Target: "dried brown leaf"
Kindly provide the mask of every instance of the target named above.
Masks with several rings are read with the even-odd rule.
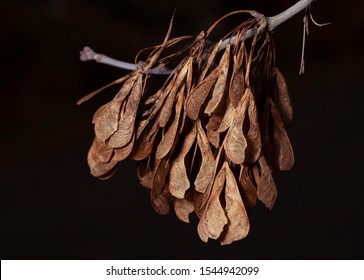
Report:
[[[234,118],[232,123],[227,133],[224,146],[227,156],[232,162],[236,164],[240,164],[244,162],[245,156],[245,150],[247,146],[246,138],[243,133],[243,125],[247,109],[248,101],[247,96],[245,93],[242,99],[241,99],[237,108],[236,109]]]
[[[197,140],[198,144],[201,154],[202,160],[199,171],[197,175],[194,183],[196,191],[201,192],[199,193],[204,193],[212,181],[214,176],[215,168],[215,159],[211,149],[209,141],[201,125],[201,121],[197,121]]]
[[[212,93],[212,96],[207,105],[204,112],[209,115],[211,115],[214,110],[215,110],[222,99],[225,92],[225,90],[227,83],[228,73],[230,62],[230,45],[228,44],[222,57],[219,64],[222,67],[221,72],[217,80]]]
[[[225,226],[228,222],[225,212],[221,204],[220,199],[220,195],[224,186],[226,173],[225,168],[221,168],[216,177],[213,185],[211,194],[203,213],[202,214],[198,226],[197,230],[200,237],[202,241],[207,242],[209,238],[218,239],[223,231]]]
[[[185,164],[185,158],[192,146],[195,141],[197,132],[195,126],[193,126],[190,132],[186,136],[183,141],[180,153],[178,155],[171,165],[170,175],[169,180],[169,191],[174,197],[182,199],[184,196],[187,189],[189,189],[190,185]]]
[[[142,96],[143,92],[143,82],[142,75],[139,76],[132,89],[129,97],[128,97],[124,112],[120,112],[120,117],[119,121],[118,130],[110,137],[109,144],[110,147],[117,148],[122,147],[128,143],[131,139],[134,133],[136,115],[140,100]]]
[[[238,186],[233,173],[229,167],[228,163],[225,161],[224,166],[226,174],[225,195],[225,211],[227,218],[228,222],[226,230],[220,244],[225,245],[230,244],[235,241],[245,238],[249,231],[250,226],[248,216],[243,202],[239,192]]]

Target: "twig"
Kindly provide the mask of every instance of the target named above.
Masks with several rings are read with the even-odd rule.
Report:
[[[309,34],[308,18],[309,8],[309,7],[306,7],[305,14],[303,20],[303,37],[302,46],[301,61],[300,66],[299,75],[301,75],[304,73],[305,67],[304,57],[305,49],[306,36],[310,35]]]
[[[94,60],[99,63],[105,64],[119,68],[132,71],[137,69],[138,66],[142,66],[143,62],[140,62],[139,65],[118,60],[114,59],[103,54],[99,54],[94,51],[90,48],[90,47],[86,46],[80,52],[80,59],[81,61],[85,61]],[[164,75],[168,75],[170,74],[172,70],[166,67],[159,67],[161,68],[157,68],[151,69],[147,72],[151,74]]]
[[[125,62],[114,59],[102,54],[95,53],[90,47],[85,47],[80,53],[80,59],[83,61],[94,60],[100,63],[106,64],[120,68],[133,71],[142,65],[137,65],[130,63]],[[271,31],[281,24],[289,19],[304,9],[311,4],[315,0],[301,0],[283,12],[275,16],[269,17],[266,18],[267,27],[269,31]],[[166,67],[161,67],[159,68],[154,68],[149,70],[148,73],[153,74],[166,75],[170,75],[173,70]],[[219,52],[220,51],[226,48],[227,44],[233,44],[237,38],[234,36],[224,40],[219,48]],[[253,29],[249,29],[246,33],[243,39],[247,39],[253,37],[255,33],[260,31],[260,27],[259,30]],[[261,17],[262,15],[256,12],[252,12],[253,16]]]

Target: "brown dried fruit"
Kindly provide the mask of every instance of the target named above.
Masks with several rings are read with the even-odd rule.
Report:
[[[204,112],[209,115],[211,115],[217,107],[224,95],[227,82],[229,66],[230,64],[230,45],[227,45],[223,57],[222,57],[219,65],[221,65],[221,72],[217,80],[212,93],[212,96],[207,105]]]
[[[229,97],[231,101],[233,107],[235,108],[237,107],[240,100],[244,94],[245,88],[245,77],[244,66],[243,62],[245,50],[245,46],[244,41],[240,46],[238,53],[234,56],[234,66],[229,88]]]
[[[286,129],[287,129],[292,122],[293,116],[293,112],[287,85],[284,77],[278,69],[279,68],[275,67],[274,72],[276,80],[276,87],[273,93],[273,101],[276,106],[279,113]]]
[[[193,203],[194,198],[194,194],[195,193],[191,192],[187,194],[186,195],[183,199],[174,198],[174,209],[176,214],[179,219],[187,223],[189,223],[189,216],[194,210],[194,201]]]
[[[216,22],[206,33],[202,32],[180,50],[162,58],[163,51],[189,37],[170,39],[172,21],[162,44],[152,48],[144,64],[130,74],[107,85],[122,83],[120,90],[112,100],[98,109],[94,115],[95,137],[87,157],[92,175],[102,179],[110,178],[114,173],[118,163],[129,156],[137,162],[137,175],[141,185],[149,189],[152,206],[159,214],[168,214],[172,207],[180,220],[188,223],[190,215],[193,211],[200,220],[197,227],[200,238],[205,242],[210,238],[220,240],[222,246],[244,238],[248,234],[250,226],[247,211],[253,210],[258,198],[270,210],[276,202],[277,190],[272,175],[273,170],[289,170],[294,164],[294,155],[286,130],[292,119],[292,109],[285,80],[275,65],[274,47],[269,31],[261,29],[261,19],[253,16],[232,31],[228,36],[235,36],[235,41],[225,47],[221,59],[218,54],[224,44],[222,40],[215,44],[209,41],[208,36],[220,21]],[[150,69],[167,66],[176,61],[176,67],[159,88],[153,88]],[[259,30],[252,41],[244,39],[249,29]],[[79,104],[95,95],[97,91],[81,99]]]
[[[175,117],[172,124],[171,125],[159,144],[156,151],[156,159],[160,159],[166,156],[170,151],[172,147],[175,142],[176,136],[177,134],[180,117],[183,104],[183,87],[180,93],[178,94],[177,99],[175,113]]]
[[[249,104],[248,107],[248,117],[249,127],[248,132],[244,135],[246,135],[247,146],[245,152],[245,162],[250,164],[256,162],[259,158],[261,154],[261,145],[262,147],[260,129],[259,125],[258,114],[254,98],[252,91],[248,88],[246,92]]]
[[[224,167],[222,167],[216,176],[215,181],[213,185],[211,194],[204,211],[200,219],[198,226],[198,233],[202,241],[207,242],[208,238],[217,239],[219,238],[225,226],[228,222],[225,212],[221,204],[220,199],[220,195],[223,189],[226,175],[226,171]]]
[[[194,182],[195,188],[197,192],[204,193],[209,185],[213,179],[214,174],[215,170],[215,161],[213,153],[212,153],[210,145],[206,135],[201,125],[201,121],[197,121],[197,140],[198,144],[201,154],[202,160],[199,171]]]
[[[225,196],[225,211],[228,221],[227,227],[221,242],[222,245],[226,245],[238,240],[243,239],[248,234],[250,227],[249,220],[246,212],[245,207],[239,192],[238,186],[233,173],[230,168],[226,161],[224,165],[226,175]]]
[[[178,155],[171,165],[170,176],[169,180],[170,182],[169,188],[170,192],[174,197],[178,198],[183,199],[185,192],[190,186],[190,184],[185,164],[185,158],[192,146],[195,141],[197,132],[195,126],[194,126],[189,133],[188,133],[183,141],[180,153]]]
[[[262,156],[257,163],[253,165],[252,169],[257,187],[257,191],[258,199],[264,203],[266,207],[270,209],[274,206],[277,196],[277,190],[270,170],[264,156]]]
[[[226,152],[227,157],[235,164],[240,164],[244,162],[245,156],[245,150],[247,146],[246,138],[243,133],[243,125],[247,109],[248,102],[247,93],[245,93],[243,97],[240,101],[237,108],[236,107],[234,118],[232,123],[227,133],[224,147]]]
[[[123,102],[126,102],[125,111],[121,111],[118,121],[119,125],[117,130],[110,138],[109,142],[109,146],[113,148],[118,148],[122,147],[128,143],[131,139],[134,133],[135,127],[135,123],[136,115],[139,103],[142,96],[142,77],[140,74],[134,85],[128,98]]]
[[[208,95],[212,87],[215,83],[221,74],[223,70],[223,65],[219,65],[219,66],[215,68],[212,72],[195,87],[187,97],[185,103],[185,109],[186,113],[190,119],[195,120],[197,119],[199,115],[200,109]]]
[[[241,169],[238,183],[240,187],[241,192],[245,207],[247,210],[251,210],[255,207],[257,198],[257,190],[256,186],[254,182],[254,178],[251,177],[253,176],[251,173],[251,166],[241,165],[240,167]]]

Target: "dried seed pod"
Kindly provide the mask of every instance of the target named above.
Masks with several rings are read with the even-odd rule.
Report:
[[[258,199],[262,201],[267,208],[272,209],[275,203],[277,196],[277,190],[274,181],[267,163],[264,157],[265,156],[261,156],[259,160],[256,164],[252,166],[252,170],[254,175],[254,179],[257,186],[257,191]]]
[[[178,155],[172,163],[171,166],[169,181],[169,190],[172,195],[177,198],[182,199],[184,198],[185,192],[190,186],[190,184],[185,164],[185,158],[192,146],[195,141],[197,131],[194,125],[189,133],[188,133],[183,141],[180,153]]]
[[[99,109],[95,114],[93,120],[94,125],[95,123],[95,134],[98,139],[105,141],[118,129],[119,121],[119,116],[122,104],[124,100],[129,94],[134,85],[137,75],[135,74],[126,80],[123,85],[119,92],[112,101],[99,108]]]
[[[210,68],[214,62],[216,58],[218,52],[222,42],[222,40],[220,40],[220,41],[216,43],[211,53],[208,57],[207,61],[206,62],[199,78],[199,81],[203,80],[205,77],[207,73],[210,69]]]
[[[183,87],[177,97],[177,99],[175,113],[175,117],[170,127],[166,133],[163,137],[157,148],[156,153],[156,159],[160,159],[166,156],[170,151],[172,147],[175,142],[175,139],[177,134],[180,117],[183,104]]]
[[[266,157],[268,163],[273,170],[288,170],[292,168],[294,163],[294,156],[292,147],[283,123],[278,112],[271,99],[267,98],[266,104],[262,116],[262,133],[264,153]]]
[[[232,103],[229,99],[226,106],[226,110],[222,120],[219,126],[218,131],[220,133],[225,132],[230,126],[234,118],[235,114],[235,109]]]
[[[131,140],[124,146],[120,148],[116,148],[114,149],[114,153],[113,160],[120,161],[121,161],[127,158],[130,154],[134,146],[134,144],[135,136],[133,135]]]
[[[219,65],[204,79],[195,87],[187,97],[185,103],[185,111],[189,118],[196,121],[199,115],[200,109],[208,95],[212,87],[215,83],[221,74],[223,70],[223,65]]]
[[[285,128],[288,128],[289,126],[292,122],[293,116],[293,112],[291,103],[288,90],[287,84],[284,77],[278,69],[277,67],[274,67],[274,71],[276,83],[276,85],[273,96],[273,101],[276,106],[282,120]]]
[[[174,201],[174,209],[176,214],[179,219],[187,223],[189,223],[189,216],[194,210],[194,201],[193,203],[194,197],[194,192],[189,192],[185,197],[181,199],[175,198]]]
[[[253,176],[251,173],[251,166],[242,165],[240,166],[241,170],[239,177],[239,181],[238,181],[240,188],[245,207],[248,210],[252,210],[256,204],[257,196],[257,189],[254,180]]]
[[[224,245],[230,244],[235,241],[245,238],[249,231],[250,227],[249,221],[244,204],[240,195],[237,183],[235,179],[234,175],[229,166],[225,161],[224,166],[226,175],[225,196],[225,212],[228,222],[226,229],[221,240],[221,244]]]
[[[137,175],[141,185],[149,189],[152,206],[159,214],[169,214],[172,204],[178,219],[188,223],[190,214],[194,211],[200,220],[197,227],[200,238],[205,242],[210,238],[219,240],[223,246],[246,237],[250,227],[247,211],[255,206],[258,199],[271,209],[276,201],[277,191],[272,175],[273,170],[289,170],[294,162],[294,155],[286,130],[292,119],[292,109],[285,80],[275,65],[274,48],[270,33],[256,34],[252,41],[244,40],[248,30],[258,30],[262,25],[258,18],[251,18],[234,29],[229,35],[237,38],[231,47],[228,43],[222,56],[218,56],[223,40],[214,45],[207,39],[219,20],[206,33],[202,32],[191,43],[175,53],[161,57],[164,50],[188,37],[169,39],[172,21],[162,44],[154,47],[142,66],[130,74],[110,84],[123,83],[121,88],[113,100],[99,108],[94,115],[95,137],[88,154],[88,162],[92,175],[102,179],[110,178],[114,174],[118,162],[129,156],[138,162]],[[169,66],[176,61],[177,66],[161,87],[151,94],[151,68]],[[80,103],[92,97],[93,93],[80,100]]]
[[[247,94],[244,94],[243,98],[241,99],[237,108],[236,109],[234,118],[232,123],[227,133],[224,146],[225,148],[226,154],[229,159],[236,164],[240,164],[244,162],[245,156],[245,150],[247,146],[246,138],[243,133],[243,127],[244,119],[246,114],[247,104],[248,103]]]
[[[137,111],[142,94],[143,89],[142,82],[142,75],[139,76],[135,83],[127,100],[124,100],[127,102],[125,106],[125,111],[121,111],[118,122],[118,128],[116,132],[111,136],[109,142],[109,146],[113,148],[118,148],[122,147],[128,143],[131,139],[134,133],[136,116]]]
[[[213,184],[212,191],[204,211],[200,219],[198,226],[198,233],[202,241],[207,242],[209,238],[218,239],[223,231],[225,226],[228,222],[225,212],[221,204],[220,199],[220,195],[223,189],[226,175],[226,171],[223,166],[218,173]]]
[[[202,161],[200,167],[199,171],[196,178],[194,182],[195,188],[197,192],[204,193],[209,185],[213,179],[214,174],[215,170],[215,160],[207,137],[201,125],[201,121],[197,121],[197,140],[199,148],[201,152]]]
[[[95,137],[91,147],[90,147],[87,158],[90,169],[92,175],[101,179],[107,179],[114,169],[118,162],[118,161],[112,159],[114,153],[113,149],[109,148],[103,141]]]
[[[152,189],[154,179],[154,175],[158,166],[159,165],[155,165],[151,166],[151,161],[153,161],[150,157],[148,158],[138,162],[137,167],[137,176],[139,180],[139,183],[146,188],[151,189]]]
[[[224,95],[227,82],[229,66],[230,64],[230,45],[228,44],[222,57],[219,65],[221,65],[221,72],[217,80],[212,93],[212,96],[207,105],[204,112],[209,115],[211,115],[217,107]]]
[[[143,134],[139,136],[137,140],[133,150],[131,156],[132,159],[138,161],[142,160],[148,157],[151,153],[155,143],[154,143],[159,130],[159,117],[155,119],[153,124],[149,126],[149,129],[145,130]]]
[[[294,161],[294,156],[293,149],[283,123],[277,110],[273,103],[271,107],[271,112],[274,124],[273,137],[274,142],[275,146],[274,146],[276,166],[278,170],[284,171],[289,170],[293,167]]]
[[[238,53],[234,56],[234,62],[233,71],[229,87],[229,97],[231,101],[233,107],[235,108],[237,107],[240,100],[244,94],[245,88],[245,75],[243,62],[245,50],[245,44],[246,43],[242,42],[239,49]]]
[[[219,128],[224,117],[226,108],[225,107],[225,103],[221,101],[218,107],[215,111],[214,111],[210,117],[208,122],[205,127],[207,132],[207,136],[210,143],[217,149],[220,145],[220,135]]]
[[[151,188],[151,199],[152,205],[156,212],[160,214],[165,215],[170,212],[170,202],[171,200],[168,186],[169,166],[169,162],[165,159],[160,160],[156,160],[156,167],[155,172],[153,178],[153,184]]]
[[[191,67],[189,61],[192,59],[188,59],[187,63],[185,63],[181,70],[174,75],[176,76],[171,82],[171,87],[166,99],[161,110],[160,117],[160,127],[165,127],[170,118],[173,106],[175,103],[175,97],[178,91],[181,92],[178,94],[182,95],[185,89],[184,84],[183,84],[190,68]]]
[[[245,162],[250,164],[256,162],[259,158],[261,154],[261,145],[262,147],[261,139],[259,123],[257,110],[254,98],[252,91],[248,88],[246,92],[248,100],[248,112],[247,117],[248,115],[247,121],[249,122],[249,126],[248,131],[245,135],[247,143],[247,146],[245,150]]]

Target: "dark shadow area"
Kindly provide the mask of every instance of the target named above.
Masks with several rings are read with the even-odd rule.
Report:
[[[167,216],[159,216],[151,207],[148,191],[138,184],[134,162],[128,159],[121,163],[115,176],[107,181],[100,181],[90,175],[86,160],[87,152],[93,138],[92,116],[97,108],[111,99],[119,88],[114,86],[81,106],[75,104],[79,98],[128,72],[92,62],[79,62],[78,52],[86,45],[118,59],[132,62],[140,49],[160,43],[163,39],[174,9],[176,9],[172,36],[195,35],[226,13],[238,9],[253,9],[272,16],[292,5],[295,1],[256,1],[219,0],[207,1],[86,1],[54,0],[29,2],[15,0],[2,4],[1,29],[1,148],[1,259],[363,259],[364,186],[362,182],[364,101],[363,72],[364,26],[362,2],[349,5],[320,0],[315,2],[312,9],[315,19],[320,22],[332,22],[328,27],[317,27],[311,24],[306,46],[306,74],[298,76],[302,38],[302,15],[296,16],[274,31],[277,63],[287,80],[294,109],[294,121],[289,131],[296,158],[294,170],[274,174],[278,190],[278,200],[271,212],[260,203],[250,215],[251,231],[246,239],[225,247],[211,240],[206,244],[199,239],[197,232],[197,218],[193,217],[190,224],[182,223],[173,213]],[[222,24],[230,31],[239,20],[239,16]]]

